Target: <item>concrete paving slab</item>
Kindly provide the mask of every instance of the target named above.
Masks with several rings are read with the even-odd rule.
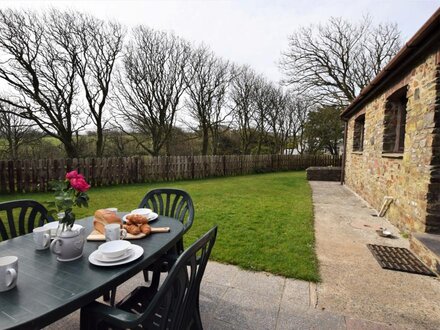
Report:
[[[200,303],[200,310],[201,314],[213,314],[221,303],[222,299],[226,292],[229,287],[225,286],[203,280],[201,284],[201,291],[204,294],[201,294],[199,299]]]
[[[263,296],[274,296],[279,299],[283,293],[285,282],[285,278],[280,276],[276,276],[265,272],[257,272],[247,271],[241,270],[243,271],[238,272],[234,279],[230,281],[230,286],[236,288],[246,291],[259,294]]]
[[[276,329],[277,317],[281,297],[269,296],[264,297],[259,294],[241,290],[236,288],[229,288],[223,297],[214,315],[215,319],[227,322],[235,327],[242,329]]]
[[[204,329],[215,330],[238,330],[245,329],[241,327],[236,325],[233,325],[229,323],[216,319],[213,319],[208,322],[204,322]]]
[[[347,330],[394,330],[401,329],[403,328],[398,328],[388,324],[369,321],[368,320],[356,319],[348,317],[346,317],[346,326]]]
[[[219,263],[213,262],[209,262],[205,270],[205,273],[203,278],[205,281],[212,282],[228,286],[232,286],[232,281],[238,276],[238,274],[243,271],[238,267],[231,265],[227,265]]]
[[[305,310],[301,309],[300,310],[281,307],[276,328],[278,330],[320,329],[333,330],[346,329],[345,323],[345,319],[343,316],[324,311],[319,311],[312,309]]]
[[[301,308],[306,309],[313,308],[311,300],[310,291],[311,290],[309,282],[297,280],[290,279],[286,279],[283,293],[281,301],[281,304],[289,304],[289,306],[293,306],[298,309]]]

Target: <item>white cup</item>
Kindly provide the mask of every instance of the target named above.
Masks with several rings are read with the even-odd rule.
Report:
[[[105,209],[114,213],[117,213],[118,212],[118,208],[111,207],[113,208],[107,208]]]
[[[18,258],[15,256],[6,256],[4,257],[0,257],[0,292],[6,291],[11,289],[16,286],[18,271]]]
[[[109,224],[105,225],[105,235],[106,241],[111,241],[123,239],[127,236],[127,231],[124,229],[122,229],[120,224],[115,223],[113,224]]]
[[[43,250],[49,248],[50,244],[51,234],[51,229],[46,227],[38,227],[33,229],[33,237],[35,245],[37,250]]]

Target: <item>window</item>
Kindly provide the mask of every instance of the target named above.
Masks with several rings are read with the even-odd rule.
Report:
[[[383,146],[383,153],[403,153],[404,149],[405,127],[406,124],[407,88],[406,86],[397,91],[388,98],[385,107],[384,127]]]
[[[365,118],[365,114],[358,116],[355,120],[354,126],[353,141],[353,151],[363,151],[364,135]]]

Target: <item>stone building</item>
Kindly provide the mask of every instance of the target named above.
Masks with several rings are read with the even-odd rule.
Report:
[[[343,182],[378,210],[382,207],[387,196],[393,197],[385,216],[403,232],[440,233],[440,8],[434,14],[407,43],[404,47],[344,111],[341,116],[345,123],[345,151],[342,178]]]

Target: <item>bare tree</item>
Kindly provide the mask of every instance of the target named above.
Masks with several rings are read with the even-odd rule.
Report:
[[[380,24],[374,28],[369,17],[366,17],[356,25],[340,18],[332,18],[324,25],[312,25],[300,29],[289,37],[289,45],[287,51],[283,53],[280,64],[281,69],[285,75],[284,82],[303,92],[309,93],[318,103],[332,105],[346,105],[356,97],[360,91],[386,64],[400,49],[400,34],[396,24]]]
[[[34,138],[31,138],[33,131],[33,126],[31,122],[14,114],[14,111],[11,105],[0,102],[0,137],[6,141],[5,147],[5,152],[9,158],[14,160],[19,158],[19,149],[23,144],[31,142]]]
[[[264,141],[267,140],[268,130],[268,113],[270,105],[271,97],[271,85],[263,76],[258,76],[255,83],[255,94],[254,92],[256,111],[254,112],[254,116],[256,124],[256,129],[258,136],[257,154],[261,154]]]
[[[228,84],[224,84],[219,88],[213,101],[212,123],[210,127],[212,142],[212,154],[217,156],[221,135],[220,137],[221,133],[229,130],[231,124],[230,119],[231,111],[225,110],[228,109],[227,102],[227,91],[229,88],[230,82],[229,80]],[[234,69],[231,69],[231,72],[234,72]],[[231,75],[231,79],[233,79],[233,75]]]
[[[64,23],[52,28],[59,30],[59,34],[64,34],[70,42],[64,45],[65,49],[70,49],[70,53],[72,61],[76,58],[76,66],[78,74],[84,93],[90,117],[96,128],[96,156],[102,157],[104,149],[104,130],[108,118],[105,118],[105,106],[109,95],[114,67],[123,45],[124,32],[120,24],[112,22],[105,22],[91,16],[74,12],[63,13],[54,11],[54,15],[58,16]]]
[[[70,57],[65,47],[70,42],[66,36],[61,35],[50,27],[61,23],[56,15],[49,14],[39,18],[35,13],[23,11],[1,10],[0,16],[0,79],[6,82],[15,93],[9,97],[0,97],[0,101],[12,105],[18,110],[16,114],[21,117],[32,121],[46,134],[60,140],[63,144],[68,157],[74,157],[78,155],[74,135],[81,127],[79,120],[80,110],[74,103],[78,90],[76,79],[77,56]]]
[[[255,73],[249,66],[242,66],[232,81],[231,86],[230,97],[232,105],[234,120],[238,127],[241,141],[241,154],[249,154],[251,143],[255,135],[255,124],[254,120],[255,106],[255,92],[256,80],[257,78]]]
[[[305,130],[309,112],[314,108],[313,104],[313,100],[308,99],[302,95],[299,95],[293,91],[291,89],[285,93],[285,117],[288,122],[289,120],[289,128],[288,139],[290,140],[291,150],[291,154],[296,149],[299,154],[303,154],[307,148],[307,143],[305,135]]]
[[[282,154],[290,130],[291,118],[287,115],[286,100],[285,96],[281,88],[273,85],[267,85],[268,95],[268,99],[267,110],[266,114],[268,125],[272,134],[272,144],[271,153],[274,154],[278,153]]]
[[[223,123],[228,114],[222,114],[221,110],[223,109],[221,105],[224,103],[225,91],[231,79],[231,75],[230,64],[218,58],[205,46],[201,46],[192,52],[189,68],[186,81],[188,98],[186,104],[190,115],[197,123],[202,135],[202,155],[207,155],[208,152],[210,132],[216,134],[219,126]]]
[[[190,55],[190,47],[188,43],[172,34],[152,30],[142,26],[133,29],[133,39],[128,45],[125,51],[122,70],[117,82],[118,95],[116,101],[121,117],[134,132],[141,133],[148,140],[141,140],[138,134],[134,134],[127,130],[144,150],[156,157],[168,142],[170,137],[181,98],[186,88],[185,77]]]
[[[110,128],[112,129],[107,129],[105,133],[105,136],[111,145],[111,149],[110,150],[112,155],[115,156],[121,157],[125,157],[129,155],[128,147],[131,138],[124,133],[124,132],[117,128],[114,129]]]

